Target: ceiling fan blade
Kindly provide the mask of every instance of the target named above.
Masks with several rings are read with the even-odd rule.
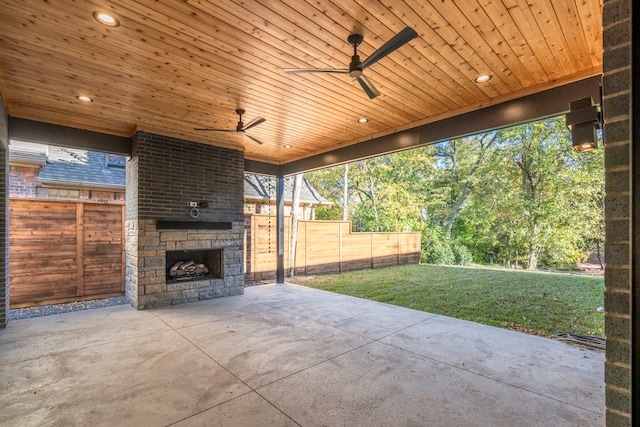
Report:
[[[417,36],[416,31],[409,27],[406,27],[392,38],[372,54],[364,61],[361,64],[359,68],[362,70],[372,65],[378,61],[402,46]]]
[[[194,130],[199,131],[209,131],[226,132],[237,132],[234,130],[225,129],[209,128],[194,128]]]
[[[239,130],[242,131],[244,131],[249,129],[262,123],[266,121],[267,120],[261,117],[256,117]]]
[[[362,76],[356,78],[356,79],[361,86],[369,97],[370,99],[374,99],[376,97],[380,95],[380,93],[375,87],[371,81],[363,75],[360,75]]]
[[[323,73],[333,73],[348,74],[350,70],[346,69],[341,69],[319,68],[285,68],[283,71],[287,73],[314,73],[318,72]]]
[[[255,142],[261,145],[263,145],[263,142],[252,136],[247,134],[245,134],[246,136]]]

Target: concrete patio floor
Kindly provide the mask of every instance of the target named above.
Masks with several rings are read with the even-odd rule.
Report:
[[[247,287],[244,295],[144,311],[121,306],[14,321],[0,333],[0,426],[94,426],[98,425],[167,426],[604,426],[604,353],[592,352],[549,339],[288,284]]]

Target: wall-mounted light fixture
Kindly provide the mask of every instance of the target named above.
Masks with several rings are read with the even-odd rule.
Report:
[[[189,204],[190,209],[189,213],[192,219],[193,218],[198,218],[200,214],[200,208],[207,208],[209,205],[207,201],[190,201]]]
[[[589,97],[570,102],[570,110],[565,117],[567,126],[571,132],[572,136],[572,144],[574,149],[579,152],[587,152],[598,148],[598,131],[602,125],[602,115],[599,105],[594,105],[591,97]]]

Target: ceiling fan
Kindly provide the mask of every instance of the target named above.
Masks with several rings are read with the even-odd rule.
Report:
[[[245,125],[242,121],[242,117],[245,113],[245,109],[237,108],[235,111],[239,118],[237,125],[235,130],[226,129],[206,128],[196,128],[193,130],[200,131],[205,131],[228,132],[243,133],[247,130],[260,124],[267,120],[261,117],[256,117]],[[262,145],[263,142],[247,134],[245,135],[257,143]]]
[[[354,52],[348,69],[300,68],[285,68],[283,72],[292,73],[312,73],[312,72],[348,74],[357,80],[371,100],[381,94],[371,82],[362,74],[364,70],[386,56],[399,48],[417,36],[416,31],[409,27],[406,27],[389,40],[372,54],[365,60],[361,62],[356,48],[362,43],[364,37],[360,34],[352,34],[348,36],[347,40],[349,44],[353,46]]]

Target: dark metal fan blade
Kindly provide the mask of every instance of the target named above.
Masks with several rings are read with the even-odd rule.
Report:
[[[360,75],[362,76],[356,78],[356,79],[367,94],[368,95],[370,99],[374,99],[376,97],[380,95],[380,93],[375,87],[369,79],[367,79],[364,75]]]
[[[209,131],[226,132],[237,132],[234,130],[225,129],[207,128],[194,128],[194,130],[199,131]]]
[[[255,142],[261,145],[263,144],[263,142],[254,137],[250,136],[252,135],[245,134],[246,136]]]
[[[362,70],[372,65],[378,61],[402,46],[417,36],[416,31],[409,27],[406,27],[372,54],[364,61],[361,64],[359,68]]]
[[[256,117],[239,130],[244,131],[245,131],[266,121],[267,120],[261,117]]]
[[[283,71],[287,73],[313,73],[317,72],[322,73],[335,73],[348,74],[350,70],[346,69],[339,69],[317,68],[285,68]]]

